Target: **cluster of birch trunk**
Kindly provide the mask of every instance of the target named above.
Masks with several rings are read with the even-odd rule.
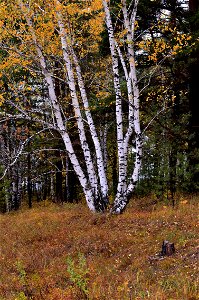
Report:
[[[106,163],[98,131],[92,115],[79,61],[73,45],[73,41],[66,29],[62,13],[60,1],[54,1],[58,30],[62,49],[62,53],[65,71],[73,109],[77,125],[80,144],[82,149],[85,167],[83,170],[79,157],[75,152],[59,100],[56,94],[53,74],[49,67],[48,61],[41,47],[33,24],[27,8],[23,2],[19,1],[20,7],[25,16],[26,20],[32,40],[35,46],[37,58],[45,81],[47,85],[50,104],[54,118],[54,126],[59,133],[64,143],[69,158],[83,190],[88,207],[93,212],[106,210],[110,206],[109,199],[109,188],[106,169]],[[124,56],[115,38],[112,19],[109,5],[109,1],[103,0],[103,7],[105,14],[105,21],[108,33],[112,63],[112,79],[114,83],[115,99],[115,117],[117,136],[118,177],[117,192],[114,200],[111,204],[111,211],[114,213],[119,213],[123,211],[138,180],[141,166],[142,150],[142,137],[140,128],[139,109],[139,91],[136,72],[134,46],[134,37],[136,16],[138,1],[134,1],[133,11],[129,17],[126,1],[122,0],[122,10],[124,22],[124,28],[127,33],[125,42],[127,51]],[[122,97],[120,84],[119,63],[123,64],[122,65],[128,92],[128,126],[124,126],[122,106]],[[133,139],[135,146],[135,154],[134,169],[131,175],[127,179],[128,161],[128,152]],[[90,147],[86,133],[85,126],[88,126],[94,147],[94,154]],[[83,112],[82,110],[81,103],[83,104]]]
[[[182,67],[172,54],[172,42],[170,52],[158,50],[161,60],[151,62],[149,58],[150,50],[138,50],[139,41],[156,43],[166,33],[157,33],[158,28],[146,30],[136,31],[138,22],[143,17],[139,9],[144,3],[138,0],[129,1],[125,0],[118,1],[100,0],[86,1],[86,11],[90,14],[90,4],[97,3],[97,13],[103,14],[103,24],[108,40],[108,63],[106,80],[93,76],[95,82],[88,83],[85,69],[95,70],[99,70],[92,57],[92,69],[84,63],[88,61],[81,59],[80,40],[76,39],[74,12],[70,15],[67,9],[76,4],[57,0],[43,2],[39,0],[34,3],[30,1],[17,0],[15,5],[7,0],[0,7],[1,12],[10,15],[1,17],[0,21],[2,25],[0,41],[2,72],[1,70],[0,103],[0,178],[5,185],[0,184],[0,196],[5,198],[6,211],[19,208],[25,187],[30,208],[32,204],[32,193],[43,193],[42,199],[47,199],[47,181],[51,199],[56,198],[63,201],[63,194],[58,190],[68,190],[70,175],[75,173],[89,209],[94,212],[103,212],[107,210],[119,214],[124,210],[134,191],[138,182],[151,181],[148,187],[155,189],[154,182],[158,183],[163,194],[164,186],[171,190],[172,200],[177,187],[189,178],[193,178],[193,183],[197,182],[197,157],[192,152],[197,153],[197,143],[198,131],[196,111],[197,87],[197,51],[190,52],[192,56],[190,66],[180,75]],[[37,136],[44,140],[41,152],[55,151],[51,158],[52,171],[45,170],[41,189],[40,180],[33,182],[31,171],[36,165],[30,154],[32,142]],[[171,2],[160,1],[157,12],[154,12],[153,21],[163,20],[164,11],[167,10],[165,20],[167,27],[171,24],[171,30],[168,36],[178,37],[181,44],[180,25],[174,12],[188,9],[188,4],[178,0]],[[96,92],[95,83],[104,92],[107,79],[108,84],[106,88],[111,96],[111,116],[109,116],[109,106],[103,105],[103,112],[93,108],[93,101],[99,100],[97,95],[91,96]],[[184,121],[190,124],[190,139],[187,132],[183,142],[178,133]],[[61,140],[60,146],[55,142],[52,148],[48,150],[49,144],[44,138],[48,135]],[[196,13],[198,9],[197,1],[191,0],[189,4],[190,13]],[[27,127],[28,134],[15,140],[15,134]],[[142,105],[141,111],[145,114],[141,133],[140,118],[140,98]],[[137,75],[143,71],[136,64],[143,63],[148,56],[147,64],[143,66],[144,72],[142,77]],[[164,149],[164,143],[166,151],[160,158],[155,158],[159,148]],[[189,121],[185,107],[190,100],[191,117]],[[41,26],[49,26],[49,37],[44,36]],[[149,96],[153,109],[146,105],[144,112],[143,105]],[[185,94],[188,88],[183,84],[189,80],[190,95]],[[176,124],[164,125],[164,116],[168,117],[169,122]],[[192,32],[196,32],[198,27],[190,22]],[[147,148],[151,155],[142,155]],[[149,95],[151,83],[154,94]],[[106,122],[111,118],[111,129]],[[106,121],[100,127],[101,119]],[[77,29],[81,33],[81,23]],[[183,57],[191,49],[187,48]],[[163,138],[159,146],[160,134]],[[113,161],[109,159],[115,152]],[[78,8],[83,4],[77,1]],[[86,43],[87,36],[81,42]],[[158,120],[160,124],[152,125]],[[105,102],[110,100],[104,96]],[[190,159],[186,153],[190,151]],[[186,25],[185,17],[181,16]],[[58,157],[53,161],[53,155]],[[91,17],[95,17],[96,10]],[[46,163],[42,162],[40,168]],[[175,23],[180,28],[174,27]],[[166,85],[171,84],[170,89]],[[5,97],[3,101],[2,93]]]

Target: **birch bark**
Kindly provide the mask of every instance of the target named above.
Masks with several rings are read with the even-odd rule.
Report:
[[[118,143],[119,173],[118,191],[113,206],[112,211],[119,214],[126,206],[129,197],[133,191],[138,180],[141,166],[142,146],[139,112],[139,90],[138,86],[135,62],[134,43],[135,20],[137,11],[138,0],[134,0],[134,7],[131,18],[129,18],[128,12],[126,4],[126,0],[121,0],[124,23],[124,27],[127,33],[126,43],[127,45],[127,63],[124,59],[121,51],[115,39],[113,29],[109,7],[107,1],[103,0],[103,4],[106,18],[106,23],[108,30],[114,77],[114,84],[116,95],[116,107],[117,129],[118,133],[117,137]],[[118,61],[117,52],[120,59],[124,72],[127,86],[129,106],[129,117],[128,115],[129,122],[125,137],[123,133],[122,123],[121,96],[119,80]],[[135,134],[136,155],[133,173],[127,187],[127,166],[129,143],[131,137],[133,133]]]
[[[82,79],[81,69],[76,55],[73,49],[71,49],[72,51],[73,59],[75,64],[77,77],[78,79],[78,83],[84,107],[85,114],[87,119],[90,131],[95,148],[96,157],[97,161],[97,166],[99,178],[102,197],[102,201],[103,201],[108,204],[108,184],[106,174],[106,162],[103,156],[103,152],[102,149],[93,119],[91,113],[87,96],[86,90],[84,84],[83,77]]]
[[[74,109],[77,116],[77,120],[79,131],[80,138],[88,171],[90,181],[95,193],[95,198],[96,204],[100,206],[105,208],[108,204],[108,186],[104,162],[103,155],[101,147],[95,126],[91,113],[88,101],[87,95],[82,76],[80,66],[72,45],[70,42],[70,38],[67,34],[62,20],[62,16],[60,10],[56,11],[58,23],[60,31],[61,42],[63,51],[63,55],[67,71],[68,77],[68,83],[70,90]],[[77,82],[79,87],[82,103],[83,101],[84,112],[89,126],[90,132],[95,148],[96,162],[96,166],[93,164],[89,147],[87,143],[86,138],[83,121],[78,100],[76,88],[75,83],[75,74],[77,77]],[[72,62],[73,62],[75,67],[76,73],[74,74]],[[98,173],[94,172],[97,168]],[[57,5],[60,1],[56,1]],[[99,179],[99,186],[98,183],[98,177]]]
[[[136,184],[138,180],[141,167],[142,149],[142,143],[140,123],[139,110],[139,91],[137,78],[135,62],[134,41],[135,25],[137,9],[138,4],[139,0],[135,0],[132,15],[130,20],[129,17],[126,4],[126,0],[122,0],[122,9],[124,18],[124,22],[125,28],[127,32],[127,41],[128,57],[130,68],[130,76],[132,84],[133,94],[133,101],[134,114],[133,118],[134,122],[135,142],[136,157],[135,161],[134,170],[132,175],[130,179],[130,182],[127,189],[127,195],[130,195],[134,189]]]
[[[78,128],[79,138],[84,156],[84,161],[86,168],[85,173],[81,166],[72,144],[69,134],[67,130],[63,113],[56,94],[53,75],[50,70],[47,56],[39,43],[28,13],[28,7],[21,0],[17,0],[26,18],[29,29],[37,54],[37,59],[48,87],[49,101],[52,108],[52,113],[54,120],[54,125],[58,130],[64,142],[66,150],[83,189],[88,206],[92,211],[103,210],[108,206],[108,185],[107,181],[105,159],[103,156],[103,151],[97,131],[92,116],[79,62],[73,48],[72,39],[65,26],[62,16],[62,6],[61,1],[57,0],[52,1],[55,9],[55,22],[57,22],[62,52],[61,56],[65,66],[67,82],[70,92],[74,114]],[[118,162],[118,178],[117,191],[112,210],[115,213],[120,213],[125,207],[138,179],[141,166],[142,146],[139,112],[139,91],[137,78],[135,61],[134,40],[135,23],[138,0],[134,0],[134,8],[130,18],[125,0],[121,0],[124,27],[126,32],[125,46],[128,52],[123,55],[114,35],[114,30],[109,5],[110,1],[106,0],[101,0],[104,8],[106,25],[108,32],[112,62],[113,77],[116,105],[117,150]],[[123,102],[120,83],[119,58],[123,67],[128,95],[129,108],[128,115],[128,125],[124,124],[124,120],[122,106]],[[131,176],[127,180],[128,158],[129,143],[134,133],[136,153],[134,168]],[[87,122],[89,128],[95,150],[93,155],[89,146],[85,128]],[[87,117],[83,121],[83,114]],[[84,110],[82,115],[82,109]]]
[[[58,24],[60,32],[60,36],[63,54],[63,56],[66,68],[68,77],[68,84],[70,91],[72,102],[78,127],[80,140],[83,151],[87,169],[88,173],[89,181],[90,183],[96,198],[98,198],[99,193],[98,188],[97,175],[96,177],[95,167],[93,163],[90,150],[88,145],[84,127],[84,124],[77,95],[74,74],[71,59],[70,57],[69,46],[67,42],[66,32],[62,21],[61,14],[59,10],[56,11],[57,16]],[[59,3],[59,0],[55,2]]]
[[[107,1],[103,0],[103,5],[105,13],[105,17],[109,38],[110,48],[112,60],[112,65],[114,80],[114,86],[116,97],[116,116],[117,134],[118,166],[119,170],[118,171],[118,181],[117,192],[115,200],[115,203],[119,203],[125,199],[126,199],[126,171],[127,167],[126,165],[127,161],[125,157],[124,144],[123,124],[122,105],[122,99],[120,85],[119,72],[118,63],[118,59],[114,34],[113,26],[110,13],[109,7]]]
[[[71,141],[65,126],[64,121],[62,117],[61,110],[56,96],[54,84],[52,74],[48,71],[46,61],[38,42],[30,19],[27,12],[25,16],[35,46],[38,58],[38,61],[41,67],[43,75],[45,79],[48,86],[48,91],[50,100],[54,111],[54,115],[56,120],[56,125],[59,131],[65,145],[66,151],[67,151],[72,164],[75,171],[78,177],[84,192],[88,206],[91,211],[96,211],[95,202],[95,198],[93,194],[93,190],[84,173],[80,165],[76,155],[73,148]],[[27,10],[26,9],[20,0],[19,4],[23,12]]]

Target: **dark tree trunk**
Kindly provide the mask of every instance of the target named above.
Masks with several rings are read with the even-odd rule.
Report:
[[[47,199],[48,191],[48,182],[47,175],[44,175],[44,179],[43,192],[43,200],[46,200]]]
[[[174,206],[175,205],[175,201],[176,185],[176,175],[177,157],[177,149],[175,144],[171,150],[169,160],[169,166],[170,170],[169,179],[169,189],[170,189],[172,205]]]
[[[21,198],[20,195],[20,186],[19,175],[18,171],[19,169],[19,165],[18,163],[13,171],[13,185],[12,189],[13,197],[13,202],[14,210],[18,210],[20,206],[20,201],[21,203],[20,198]]]
[[[55,201],[58,203],[62,203],[63,201],[63,195],[62,184],[63,180],[62,175],[62,170],[63,166],[62,165],[62,161],[60,160],[59,159],[56,163],[57,170],[56,173],[56,182],[55,197]]]
[[[79,186],[77,176],[74,170],[73,169],[71,162],[69,160],[68,171],[68,201],[72,203],[78,201],[77,198],[78,200],[77,191],[77,186]]]
[[[179,134],[179,128],[181,127],[179,123],[181,111],[180,113],[180,98],[179,94],[182,89],[183,91],[183,87],[181,83],[182,78],[181,77],[180,70],[178,67],[176,71],[171,70],[173,77],[176,78],[172,89],[173,89],[174,94],[175,98],[174,103],[171,103],[173,106],[171,113],[171,118],[172,122],[174,125],[173,129],[174,133],[171,137],[171,149],[169,159],[169,188],[171,196],[172,205],[174,206],[175,204],[175,196],[177,184],[177,160],[178,152],[180,148]]]
[[[195,13],[199,8],[199,0],[189,0],[189,8],[190,12],[194,12]]]
[[[27,161],[28,169],[27,184],[28,200],[28,204],[29,208],[32,208],[32,189],[31,174],[31,155],[29,151],[28,152]]]
[[[70,195],[69,194],[69,159],[67,155],[66,154],[66,159],[65,166],[66,170],[65,175],[65,181],[64,196],[64,201],[68,202],[69,200]]]
[[[46,173],[44,174],[43,185],[43,199],[44,201],[47,199],[48,191],[48,187],[49,189],[48,184],[48,177]],[[44,154],[44,164],[46,164],[47,158],[47,151],[45,151]]]
[[[28,204],[29,208],[32,208],[32,189],[31,172],[31,158],[30,141],[28,141],[27,148],[28,152],[27,159],[27,184],[28,200]],[[27,131],[28,137],[29,139],[29,123],[27,126]]]

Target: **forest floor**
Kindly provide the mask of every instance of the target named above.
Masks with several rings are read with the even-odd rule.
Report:
[[[25,209],[12,213],[0,215],[0,300],[23,300],[27,299],[50,300],[74,299],[109,300],[141,299],[162,300],[166,299],[193,300],[199,299],[198,283],[198,260],[199,256],[198,241],[197,209],[198,197],[191,196],[180,198],[175,208],[164,204],[155,204],[152,198],[133,199],[127,209],[122,215],[96,214],[90,213],[84,204],[65,204],[61,206],[48,203],[37,204],[32,210]],[[175,243],[176,253],[167,257],[159,256],[163,239]]]

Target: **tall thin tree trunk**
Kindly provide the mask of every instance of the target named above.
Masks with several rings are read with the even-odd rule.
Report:
[[[118,161],[118,180],[117,193],[116,197],[115,202],[116,203],[126,202],[127,182],[126,183],[127,177],[126,179],[127,160],[125,154],[124,143],[123,124],[122,101],[121,91],[120,87],[119,70],[119,65],[117,53],[115,40],[113,26],[110,12],[107,0],[103,0],[103,5],[105,13],[106,24],[108,32],[109,38],[110,48],[112,61],[112,65],[114,82],[114,86],[116,97],[116,115],[117,135],[117,139]],[[119,207],[112,209],[116,212],[121,212]]]
[[[69,192],[69,160],[68,155],[66,155],[65,162],[65,191],[64,189],[65,201],[67,201],[68,203],[69,199],[69,195],[70,197]]]
[[[56,181],[55,198],[57,203],[62,203],[63,201],[63,189],[62,184],[63,180],[62,173],[62,167],[63,169],[61,158],[60,160],[60,155],[56,163],[57,170],[56,171]]]
[[[32,188],[31,173],[31,160],[30,145],[28,141],[28,147],[27,162],[27,184],[28,200],[28,204],[29,208],[32,208]]]
[[[30,151],[27,156],[27,166],[28,170],[27,183],[28,201],[28,204],[29,208],[32,208],[32,189],[31,174],[31,156]]]
[[[52,201],[54,201],[55,195],[55,191],[54,178],[54,174],[53,171],[50,175],[50,197]]]
[[[128,202],[128,199],[132,193],[138,180],[141,167],[142,149],[142,141],[139,114],[139,91],[135,64],[134,45],[134,41],[135,21],[137,10],[138,0],[135,0],[131,17],[129,16],[126,5],[126,0],[122,0],[121,6],[124,19],[124,26],[127,33],[127,38],[126,42],[127,48],[126,63],[115,39],[109,6],[107,1],[103,0],[104,11],[105,11],[106,24],[108,31],[111,55],[114,80],[114,85],[116,96],[117,143],[118,145],[118,163],[119,171],[117,193],[112,210],[113,212],[118,213],[122,212]],[[118,64],[118,55],[120,59],[123,67],[126,80],[129,104],[129,125],[126,133],[124,136],[121,95]],[[134,131],[135,135],[136,157],[133,173],[128,184],[127,182],[127,165],[129,142]]]

